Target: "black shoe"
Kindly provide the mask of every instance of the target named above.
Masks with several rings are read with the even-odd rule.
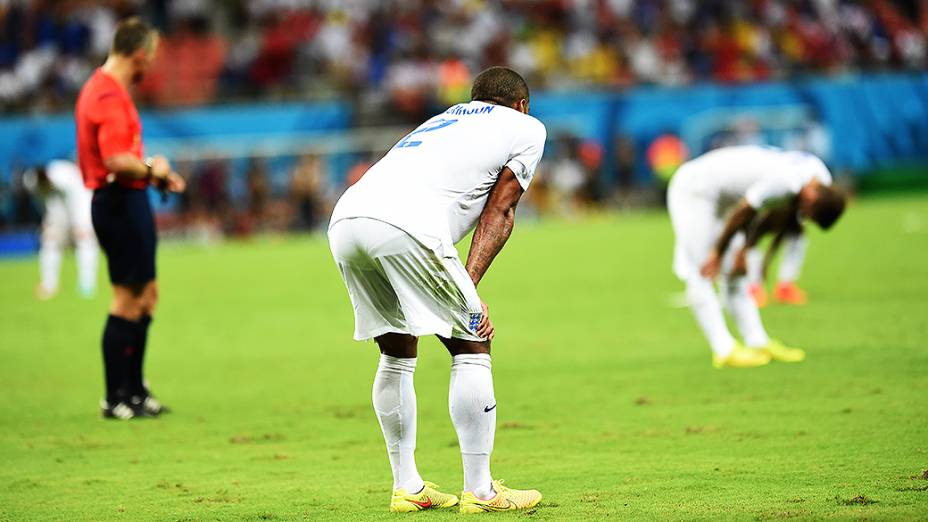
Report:
[[[111,403],[106,400],[101,400],[100,404],[102,417],[106,419],[129,420],[138,416],[138,411],[134,408],[125,402],[120,401]]]
[[[139,412],[140,415],[152,417],[157,417],[163,414],[170,413],[170,409],[155,398],[151,393],[146,390],[146,395],[142,396],[133,396],[131,400],[132,407]]]

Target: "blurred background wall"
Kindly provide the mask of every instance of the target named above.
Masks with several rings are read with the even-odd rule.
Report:
[[[401,136],[430,115],[469,98],[470,79],[485,66],[503,63],[523,72],[533,89],[532,112],[548,126],[549,143],[524,212],[567,214],[585,209],[648,205],[660,202],[660,188],[683,160],[720,145],[760,143],[807,150],[822,156],[839,176],[857,182],[899,165],[921,170],[928,157],[928,0],[704,0],[456,0],[444,1],[226,0],[84,1],[0,0],[0,230],[8,233],[33,228],[39,211],[20,185],[21,172],[37,163],[74,156],[72,105],[82,83],[104,59],[117,19],[136,14],[157,25],[163,34],[157,63],[135,95],[141,107],[147,153],[166,153],[190,182],[190,194],[158,207],[164,233],[204,239],[266,231],[319,230],[335,198]]]

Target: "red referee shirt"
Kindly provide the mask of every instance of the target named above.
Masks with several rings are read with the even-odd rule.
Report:
[[[86,188],[95,189],[106,185],[109,173],[104,164],[104,159],[116,154],[128,152],[141,159],[143,154],[143,148],[141,136],[142,128],[137,110],[126,89],[99,67],[83,86],[76,104],[77,149],[79,164]],[[126,187],[143,189],[148,186],[148,181],[144,179],[129,180],[122,177],[118,182]]]

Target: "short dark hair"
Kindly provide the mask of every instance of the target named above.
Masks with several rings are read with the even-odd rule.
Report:
[[[478,74],[473,83],[471,94],[472,101],[491,101],[502,105],[511,106],[523,99],[529,100],[529,90],[526,82],[517,72],[506,67],[496,66],[487,69]]]
[[[839,218],[842,214],[846,205],[846,196],[841,191],[829,186],[819,186],[817,190],[816,198],[812,205],[810,218],[820,226],[824,230],[828,230]]]
[[[140,49],[149,46],[156,33],[155,29],[141,20],[137,17],[131,17],[120,21],[117,25],[111,50],[111,54],[117,54],[125,56],[130,56]]]

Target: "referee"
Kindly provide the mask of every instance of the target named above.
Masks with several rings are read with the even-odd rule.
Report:
[[[158,44],[158,33],[135,17],[120,22],[117,26],[111,50],[105,63],[93,73],[81,90],[76,104],[77,150],[85,186],[94,191],[92,203],[93,226],[107,259],[113,296],[102,339],[106,397],[101,404],[103,417],[124,420],[139,416],[156,416],[167,411],[149,392],[143,376],[143,364],[148,330],[157,299],[155,257],[157,240],[153,214],[147,191],[150,185],[163,191],[182,192],[185,188],[184,179],[174,172],[165,156],[156,156],[143,160],[142,130],[140,118],[127,89],[140,81],[153,62]]]

